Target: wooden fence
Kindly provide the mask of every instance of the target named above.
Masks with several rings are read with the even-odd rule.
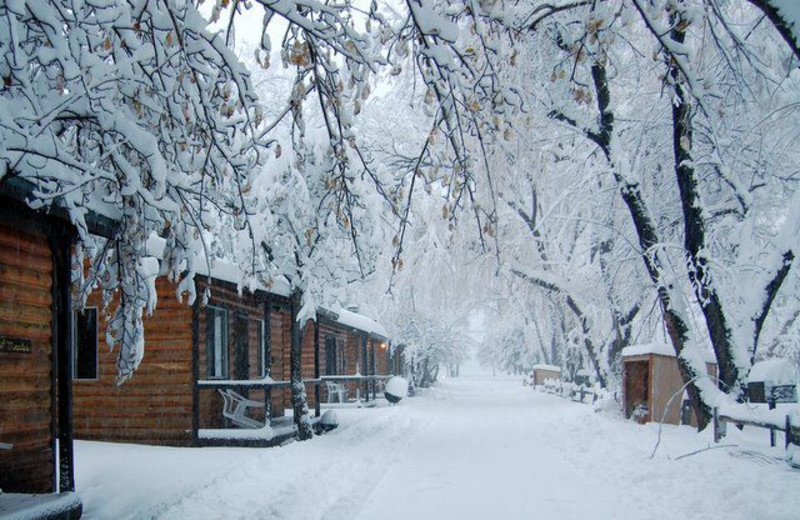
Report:
[[[606,394],[605,390],[593,388],[583,385],[579,385],[569,382],[564,382],[550,379],[545,381],[543,385],[538,385],[535,389],[571,400],[575,402],[588,403],[594,403],[601,397]],[[591,395],[591,402],[585,399]]]
[[[788,448],[789,444],[800,445],[800,425],[793,425],[791,421],[791,415],[787,414],[783,425],[763,419],[738,417],[734,417],[728,414],[722,413],[715,407],[713,410],[713,424],[714,440],[716,444],[726,435],[727,425],[729,423],[740,426],[749,426],[767,429],[770,431],[771,446],[775,446],[775,442],[774,431],[781,431],[785,433],[785,447]]]

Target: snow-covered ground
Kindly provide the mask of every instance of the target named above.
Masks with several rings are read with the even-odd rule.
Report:
[[[622,420],[618,415],[537,392],[521,385],[519,380],[470,374],[444,382],[419,397],[404,400],[399,406],[337,411],[341,428],[313,441],[269,449],[223,448],[181,449],[80,442],[76,445],[77,486],[84,501],[86,519],[381,519],[610,519],[688,518],[697,519],[796,519],[800,517],[800,473],[781,461],[782,449],[769,450],[766,431],[740,432],[733,427],[722,444],[737,446],[717,448],[679,459],[683,455],[711,445],[711,432],[697,433],[687,427],[664,427],[661,444],[654,459],[649,459],[657,438],[657,425],[642,426]]]

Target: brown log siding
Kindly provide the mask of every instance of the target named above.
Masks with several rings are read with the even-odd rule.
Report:
[[[0,442],[13,444],[12,450],[0,450],[0,489],[7,492],[47,493],[53,491],[55,461],[52,413],[52,288],[53,265],[51,252],[45,233],[15,229],[5,224],[0,224],[0,337],[30,340],[32,353],[0,353]]]
[[[158,307],[153,315],[144,319],[145,355],[142,363],[132,379],[120,386],[116,386],[116,366],[117,350],[109,351],[105,341],[107,322],[99,311],[98,338],[98,380],[75,380],[73,389],[73,413],[76,438],[120,442],[137,442],[162,445],[189,445],[192,441],[192,307],[176,299],[176,285],[165,278],[158,278],[156,285],[159,296]],[[87,306],[100,307],[100,294],[96,292],[89,297]]]

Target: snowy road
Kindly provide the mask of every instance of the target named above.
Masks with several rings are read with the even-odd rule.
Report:
[[[657,457],[649,459],[656,437],[656,426],[638,426],[609,413],[594,413],[591,406],[572,403],[522,387],[519,381],[473,376],[450,381],[396,407],[340,411],[341,428],[321,438],[276,449],[176,449],[80,442],[77,446],[77,485],[86,505],[86,519],[324,519],[328,520],[457,519],[658,519],[662,518],[793,519],[800,518],[800,474],[775,458],[783,451],[770,452],[762,435],[732,433],[726,442],[739,448],[716,449],[678,460],[674,458],[709,445],[710,433],[697,434],[688,428],[667,427]],[[753,452],[747,443],[760,447]]]

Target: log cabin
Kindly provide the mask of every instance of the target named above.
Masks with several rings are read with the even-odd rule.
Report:
[[[29,518],[79,519],[82,512],[82,503],[75,493],[74,474],[71,379],[71,249],[79,236],[56,199],[50,207],[35,211],[24,201],[33,200],[33,185],[10,175],[0,182],[0,469],[0,516],[19,515]],[[115,225],[113,219],[90,210],[85,221],[91,232],[110,237]]]
[[[315,349],[319,367],[316,377],[324,382],[338,381],[346,387],[348,397],[353,397],[359,401],[362,395],[368,400],[370,395],[375,398],[381,384],[387,377],[396,373],[395,368],[391,362],[392,352],[387,332],[379,323],[359,313],[356,306],[334,312],[320,311],[317,316],[316,341]],[[333,402],[325,384],[317,387],[316,402],[322,397],[329,403]],[[320,396],[321,391],[326,395]]]
[[[237,282],[241,277],[234,266],[219,261],[210,274],[197,274],[195,281],[198,295],[210,288],[210,298],[204,306],[199,297],[191,306],[177,298],[177,284],[160,275],[155,282],[159,303],[154,315],[144,318],[145,356],[135,375],[122,385],[117,385],[116,353],[103,347],[107,324],[100,307],[100,296],[92,293],[83,312],[76,312],[75,355],[76,374],[73,385],[75,436],[81,439],[177,446],[230,445],[271,445],[295,433],[289,424],[277,434],[272,427],[283,413],[286,397],[281,390],[288,387],[288,382],[274,380],[272,374],[281,377],[289,365],[291,315],[287,286],[281,285],[266,289],[238,291]],[[253,403],[247,411],[247,417],[262,424],[264,428],[254,428],[246,435],[232,433],[235,427],[224,414],[226,403],[221,390],[232,390]]]
[[[197,295],[210,288],[210,298],[204,306],[199,299],[191,306],[176,299],[177,285],[160,275],[155,282],[159,300],[157,311],[144,319],[145,356],[133,379],[117,386],[116,353],[103,348],[106,325],[100,306],[100,295],[93,294],[82,312],[75,312],[75,353],[74,408],[76,437],[81,439],[177,446],[271,446],[297,434],[293,421],[285,418],[285,410],[291,407],[290,378],[292,312],[289,286],[284,279],[268,289],[237,290],[241,274],[234,265],[218,261],[211,272],[196,275]],[[321,375],[357,374],[360,365],[366,367],[365,375],[387,374],[389,346],[382,328],[373,321],[345,309],[336,313],[320,310],[316,322],[310,319],[303,327],[301,363],[309,406],[320,416]],[[375,380],[359,382],[366,393],[370,388],[375,396]],[[244,398],[239,416],[235,416],[237,403],[231,402],[230,390],[236,399]],[[152,256],[161,257],[158,241],[152,242]]]
[[[679,370],[677,358],[671,345],[657,342],[630,346],[622,350],[623,410],[626,418],[632,418],[641,423],[655,421],[670,424],[690,424],[696,427],[697,421],[693,412],[689,413],[687,406],[683,402],[683,380]],[[716,382],[717,370],[716,361],[712,352],[703,352],[707,372]]]

